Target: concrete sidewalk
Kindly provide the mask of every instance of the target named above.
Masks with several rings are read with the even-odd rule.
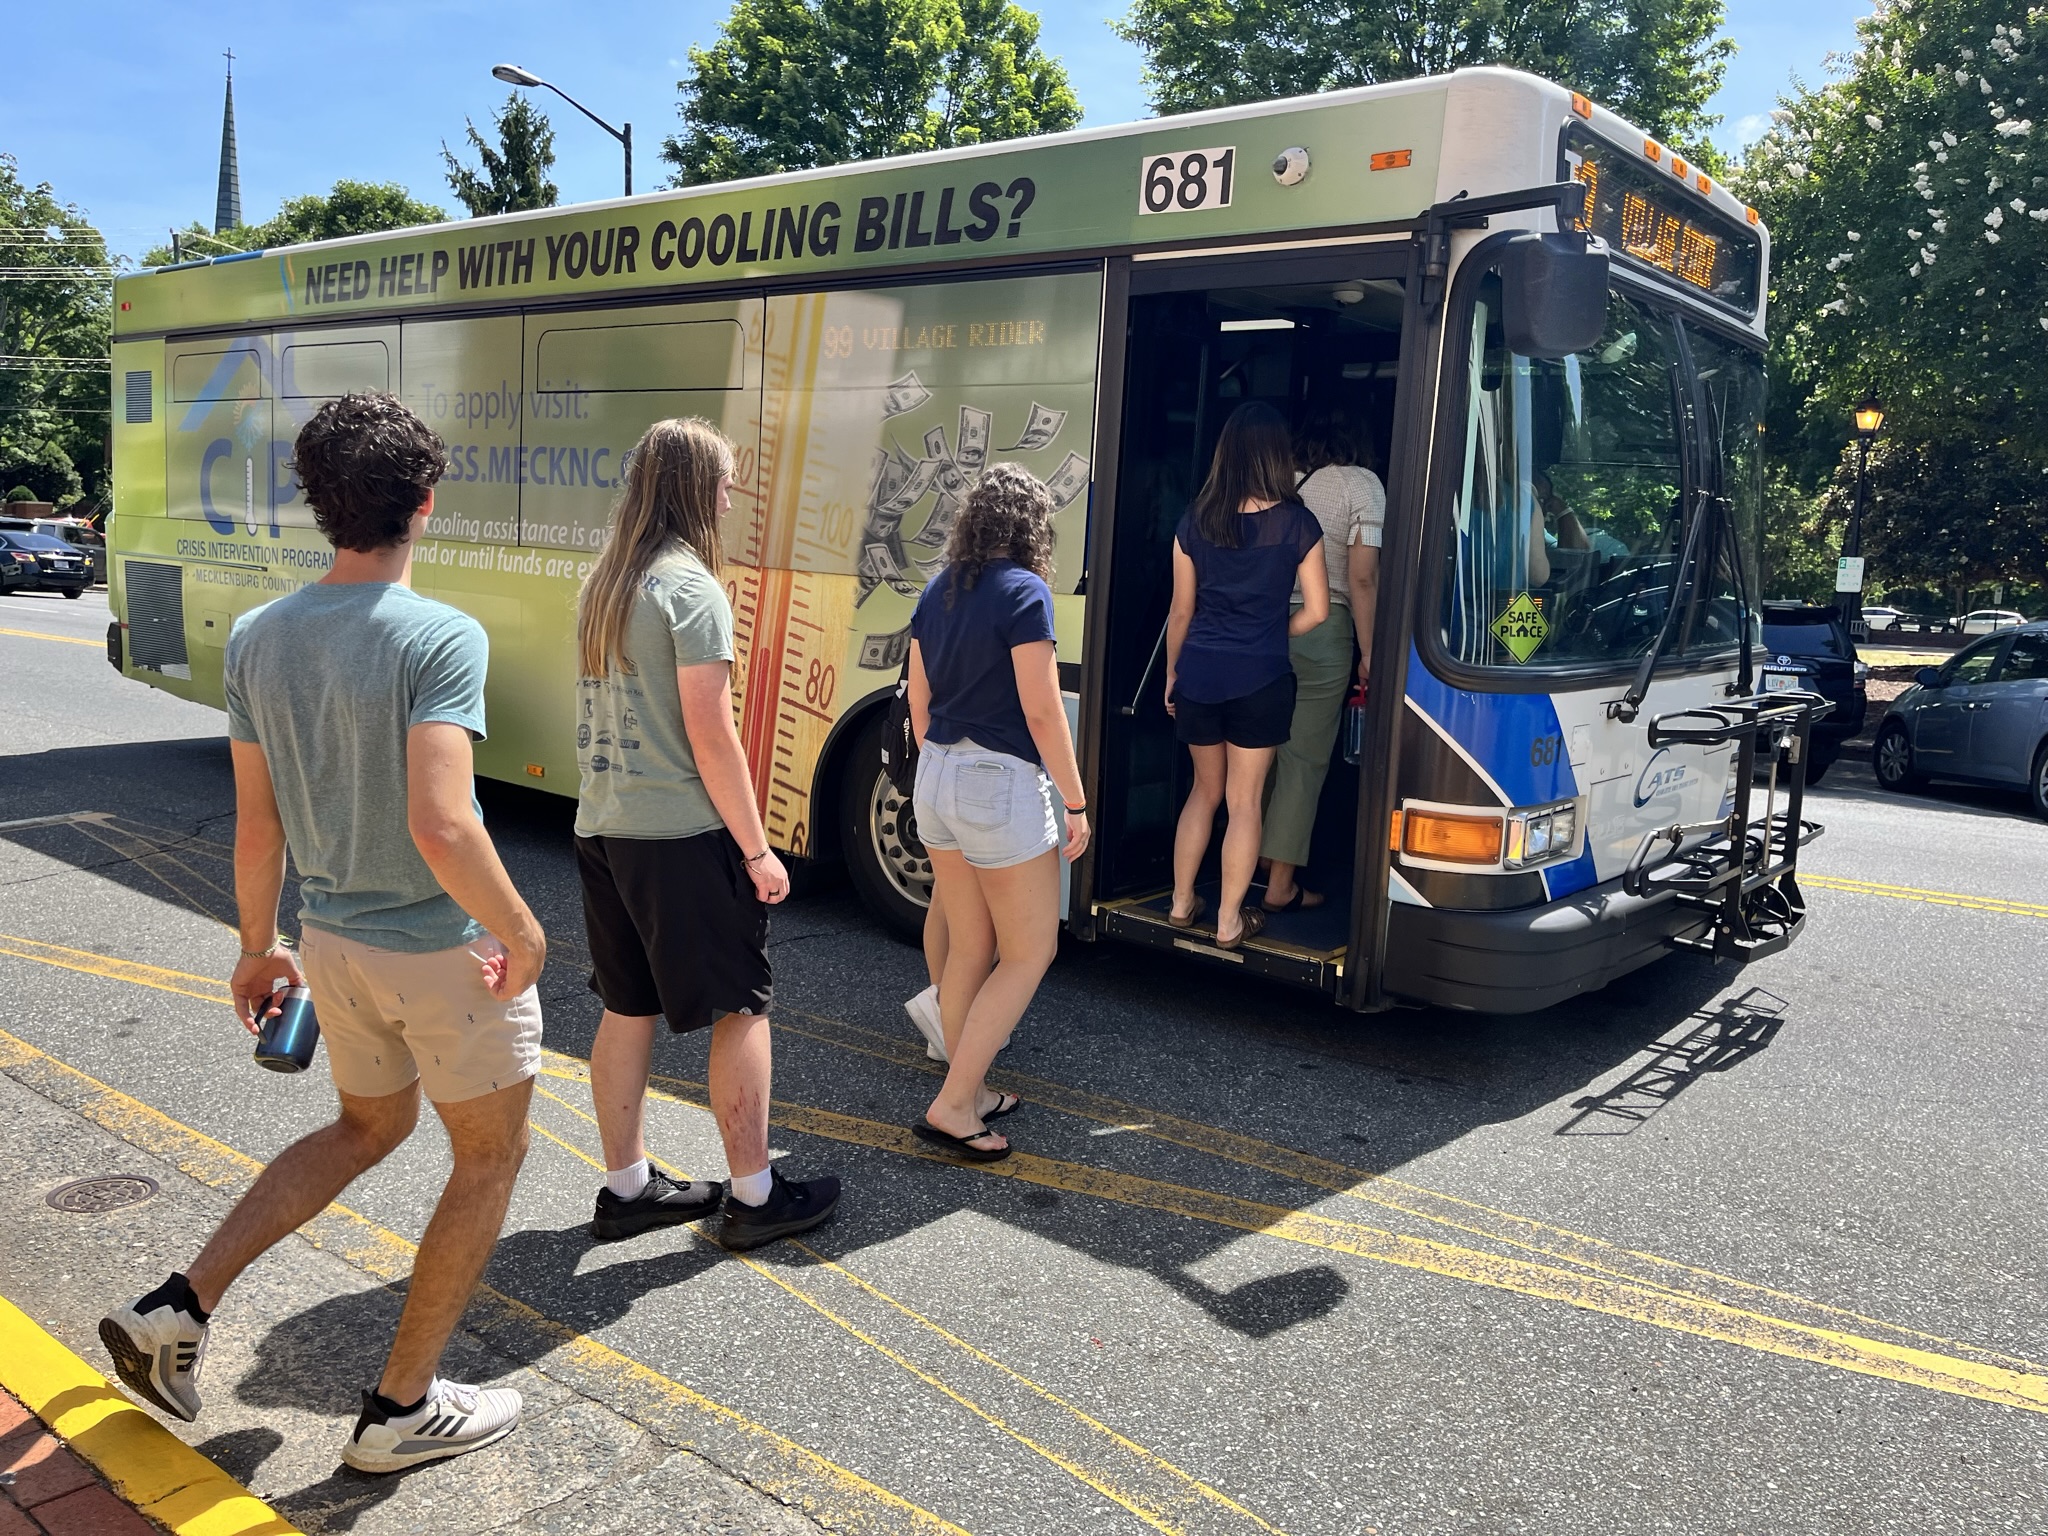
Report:
[[[216,1317],[204,1380],[205,1409],[197,1424],[164,1424],[305,1532],[350,1531],[367,1536],[418,1532],[596,1532],[817,1533],[819,1526],[706,1458],[551,1375],[547,1356],[509,1359],[467,1327],[452,1342],[443,1369],[450,1378],[514,1386],[526,1397],[525,1421],[516,1433],[486,1451],[393,1477],[371,1477],[341,1466],[338,1453],[397,1322],[403,1292],[301,1235],[288,1239],[245,1274]],[[11,1217],[7,1282],[12,1299],[29,1317],[101,1371],[108,1369],[95,1330],[105,1307],[145,1291],[196,1251],[230,1204],[224,1193],[0,1074],[0,1181],[23,1194]],[[122,1173],[144,1175],[161,1185],[161,1193],[135,1206],[86,1216],[53,1210],[42,1195],[73,1178]]]

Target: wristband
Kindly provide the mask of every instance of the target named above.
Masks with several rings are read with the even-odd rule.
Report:
[[[245,948],[240,950],[241,957],[245,960],[263,959],[268,958],[275,954],[282,945],[282,940],[273,942],[267,949],[259,951],[250,951]]]
[[[1080,804],[1065,802],[1065,809],[1072,814],[1080,814],[1085,812],[1087,808],[1085,801]]]

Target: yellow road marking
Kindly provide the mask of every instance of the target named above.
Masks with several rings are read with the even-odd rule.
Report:
[[[105,651],[105,644],[104,640],[65,636],[36,631],[11,628],[0,628],[0,635],[35,639],[86,646]]]
[[[299,1530],[225,1472],[123,1396],[101,1375],[6,1299],[0,1297],[0,1384],[106,1477],[122,1500],[179,1536],[295,1536]]]
[[[1680,1294],[1671,1277],[1711,1284],[1972,1356],[2024,1372],[2048,1375],[2048,1365],[1907,1327],[1662,1256],[1621,1247],[1606,1240],[1197,1121],[1001,1067],[998,1083],[1028,1100],[1080,1118],[1098,1121],[1105,1129],[1141,1135],[1274,1174],[1351,1199],[1535,1253],[1545,1258]],[[944,1076],[944,1068],[926,1059],[922,1042],[878,1034],[844,1022],[794,1010],[778,1011],[777,1028],[934,1076]],[[790,1013],[812,1025],[808,1028],[787,1022]]]
[[[495,1330],[542,1336],[563,1361],[598,1379],[599,1391],[585,1391],[601,1402],[624,1396],[637,1410],[624,1415],[652,1432],[664,1427],[650,1406],[689,1410],[731,1436],[747,1451],[742,1479],[829,1526],[865,1536],[903,1529],[965,1536],[969,1533],[788,1438],[489,1286],[481,1286],[466,1325],[488,1340]],[[0,1071],[215,1189],[240,1193],[262,1172],[263,1164],[9,1034],[0,1030]],[[416,1245],[336,1202],[300,1230],[308,1240],[387,1284],[408,1277]],[[674,1440],[725,1467],[726,1459],[687,1432]]]
[[[1841,891],[1846,893],[1883,897],[2040,919],[2048,919],[2048,905],[1909,887],[1837,876],[1813,874],[1801,869],[1797,879],[1803,886]]]
[[[774,1101],[770,1121],[785,1128],[987,1176],[1005,1177],[1514,1292],[1778,1355],[1986,1401],[2048,1413],[2048,1374],[1939,1353],[1766,1314],[1712,1298],[1604,1273],[1581,1273],[1212,1192],[1022,1153],[1000,1163],[965,1166],[927,1150],[906,1129],[828,1110]],[[544,1074],[587,1083],[584,1063],[544,1051]],[[655,1081],[694,1096],[667,1095],[704,1108],[703,1085],[659,1076]],[[114,961],[132,973],[118,978],[155,986],[136,973],[155,969]],[[1131,1120],[1127,1105],[1116,1121]],[[164,988],[196,996],[180,985]]]
[[[1140,1482],[1166,1479],[1172,1492],[1163,1497],[1101,1468],[1092,1469],[1044,1444],[864,1330],[781,1273],[741,1253],[732,1256],[821,1315],[872,1350],[1090,1488],[1113,1501],[1165,1536],[1184,1536],[1185,1527],[1170,1522],[1177,1508],[1204,1501],[1240,1517],[1260,1530],[1282,1536],[1274,1526],[1212,1486],[1113,1429],[1040,1384],[982,1350],[800,1241],[791,1238],[787,1244],[809,1256],[818,1268],[890,1307],[955,1349],[1012,1379],[1044,1402],[1054,1405],[1089,1434],[1092,1451],[1117,1453],[1139,1463]],[[603,1175],[605,1162],[531,1120],[529,1126]],[[537,1093],[594,1127],[595,1117],[538,1083]],[[649,1159],[677,1178],[691,1177],[685,1171],[660,1159]]]

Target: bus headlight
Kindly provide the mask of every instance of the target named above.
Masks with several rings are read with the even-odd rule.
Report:
[[[1510,870],[1524,869],[1571,857],[1577,841],[1577,805],[1575,801],[1514,812],[1507,818],[1503,864]]]

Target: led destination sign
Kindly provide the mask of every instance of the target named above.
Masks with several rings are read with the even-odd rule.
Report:
[[[1761,243],[1758,236],[1688,194],[1676,177],[1633,161],[1625,151],[1575,127],[1567,130],[1564,151],[1571,177],[1587,185],[1586,212],[1577,227],[1602,238],[1619,255],[1659,271],[1748,315],[1756,312],[1761,274]]]

